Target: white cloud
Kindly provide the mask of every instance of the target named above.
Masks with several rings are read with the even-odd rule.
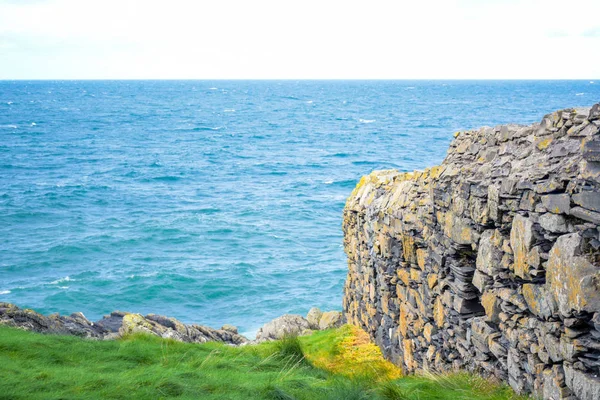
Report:
[[[414,1],[345,1],[309,0],[299,1],[237,0],[213,1],[54,0],[21,2],[0,0],[0,78],[358,78],[598,78],[600,74],[600,54],[588,50],[600,47],[600,40],[597,21],[594,16],[600,15],[600,3],[596,0],[574,0],[567,5],[556,0],[500,1],[457,0],[420,2]],[[586,62],[576,62],[584,53]]]

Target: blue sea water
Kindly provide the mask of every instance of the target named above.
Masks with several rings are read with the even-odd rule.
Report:
[[[342,245],[341,216],[345,200],[361,176],[377,169],[416,170],[442,162],[454,131],[511,122],[530,124],[552,110],[600,102],[600,81],[297,81],[0,81],[0,299],[46,313],[82,311],[91,320],[116,309],[145,313],[158,313],[217,327],[228,322],[251,334],[263,323],[284,313],[306,313],[311,306],[340,310],[346,266]]]

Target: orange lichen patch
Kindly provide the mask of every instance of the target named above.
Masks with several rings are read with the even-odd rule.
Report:
[[[397,275],[400,280],[407,286],[409,285],[410,281],[410,272],[406,269],[398,269],[397,271]]]
[[[421,248],[416,250],[417,259],[417,263],[421,270],[424,270],[425,268],[427,254],[427,250]]]
[[[305,351],[307,359],[316,366],[336,374],[347,376],[369,376],[379,381],[385,381],[399,378],[402,374],[400,369],[389,361],[385,360],[378,346],[372,343],[367,333],[355,326],[349,325],[345,326],[333,332],[337,337],[332,349],[326,349],[320,348],[315,352],[311,352],[310,344]]]
[[[445,321],[444,308],[443,303],[442,305],[441,297],[438,296],[435,302],[434,307],[434,319],[438,328],[440,328],[443,327]]]

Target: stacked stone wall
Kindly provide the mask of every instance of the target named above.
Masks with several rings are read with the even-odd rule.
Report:
[[[533,392],[547,399],[600,399],[600,103],[588,109],[565,109],[545,116],[540,123],[528,126],[508,125],[457,133],[441,166],[415,172],[377,171],[362,178],[348,200],[344,212],[344,242],[349,268],[344,297],[344,310],[348,321],[365,329],[389,358],[408,372],[468,369],[506,381],[519,393]]]

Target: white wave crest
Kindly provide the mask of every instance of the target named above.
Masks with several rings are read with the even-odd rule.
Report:
[[[4,291],[0,291],[0,295],[4,295],[9,294],[12,292],[9,290],[2,290]]]
[[[576,96],[580,96],[584,95],[584,93],[576,93]]]
[[[67,282],[71,282],[75,280],[73,279],[68,276],[65,277],[57,280],[56,280],[50,283],[50,284],[55,285],[61,283]]]
[[[360,124],[361,123],[365,123],[366,124],[376,122],[376,120],[363,119],[359,119]]]

